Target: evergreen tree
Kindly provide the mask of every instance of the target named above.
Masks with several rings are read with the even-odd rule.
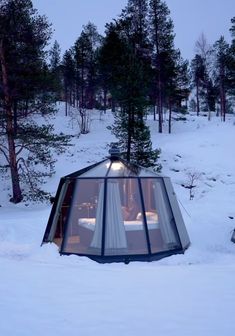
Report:
[[[95,104],[95,93],[97,85],[97,50],[100,45],[101,41],[101,37],[98,33],[97,29],[95,25],[89,22],[88,24],[84,26],[80,36],[75,43],[73,50],[75,63],[76,75],[77,99],[79,102],[79,106],[83,109],[90,109],[94,108]]]
[[[136,40],[132,38],[130,27],[131,22],[129,16],[126,21],[123,16],[117,23],[108,25],[107,33],[101,53],[105,57],[107,66],[106,71],[110,70],[110,74],[108,75],[111,93],[120,108],[115,113],[115,121],[112,130],[113,134],[118,138],[120,146],[125,157],[129,161],[133,161],[144,166],[156,166],[156,162],[159,152],[152,150],[149,130],[145,123],[146,109],[148,105],[147,93],[148,91],[150,64],[146,63],[143,58],[139,53],[136,47]]]
[[[127,22],[128,22],[128,29],[127,33],[132,40],[135,45],[135,47],[138,51],[139,55],[146,56],[146,52],[148,54],[149,43],[148,38],[148,24],[147,20],[148,10],[148,0],[128,0],[127,6],[124,9],[120,18]]]
[[[230,85],[229,92],[234,98],[235,94],[235,18],[234,16],[231,20],[232,26],[230,29],[232,40],[230,48]]]
[[[118,68],[121,66],[120,61],[122,58],[122,50],[123,46],[121,40],[117,31],[116,25],[111,23],[107,27],[106,35],[100,48],[98,52],[98,69],[99,74],[98,74],[101,85],[104,89],[104,91],[108,92],[112,94],[112,100],[114,103],[114,97],[118,96],[119,90],[118,92],[118,87],[117,83],[121,74],[121,70]]]
[[[215,90],[212,79],[212,61],[211,57],[212,53],[211,47],[208,43],[204,33],[202,33],[196,42],[196,51],[198,56],[199,54],[203,63],[204,71],[204,73],[201,79],[201,87],[199,91],[199,95],[201,99],[201,106],[202,110],[207,111],[208,111],[208,121],[209,119],[210,121],[211,111],[215,111],[215,101],[216,99]]]
[[[188,61],[183,60],[179,50],[176,50],[170,54],[166,54],[165,58],[165,62],[163,62],[164,76],[163,78],[165,83],[165,97],[168,104],[169,112],[168,132],[171,133],[172,108],[174,107],[178,109],[178,110],[182,109],[182,100],[187,100],[189,95],[189,80],[188,65]]]
[[[98,33],[97,29],[95,25],[89,22],[85,27],[84,25],[80,36],[75,43],[73,49],[73,53],[75,65],[75,74],[76,96],[76,105],[79,110],[80,115],[81,119],[81,133],[85,134],[89,132],[89,111],[95,107],[96,103],[96,94],[98,87],[97,79],[98,77],[97,62],[98,54],[97,50],[100,45],[101,41],[101,37]]]
[[[57,41],[55,41],[50,51],[50,60],[49,67],[51,75],[51,79],[56,92],[55,101],[57,101],[61,99],[62,83],[61,64],[61,56],[60,58],[61,50],[59,44]]]
[[[50,51],[50,69],[53,71],[59,70],[58,69],[60,65],[60,59],[61,49],[59,44],[56,39]]]
[[[68,107],[75,104],[75,65],[72,53],[72,52],[71,48],[70,50],[66,50],[63,56],[61,67],[62,71],[63,79],[64,92],[65,108],[65,114],[67,117],[68,113]]]
[[[226,117],[227,94],[230,87],[230,72],[232,59],[229,44],[225,40],[222,35],[219,40],[214,43],[213,47],[213,51],[215,59],[214,64],[214,76],[215,84],[217,88],[219,95],[220,109],[222,120],[225,121]]]
[[[196,103],[197,115],[199,115],[200,111],[200,89],[201,91],[204,87],[205,80],[206,76],[206,72],[205,65],[204,61],[201,55],[196,54],[192,61],[191,62],[191,72],[192,88],[193,86],[196,90]]]
[[[163,116],[163,110],[164,94],[166,82],[164,80],[164,66],[167,66],[163,63],[168,59],[171,59],[170,55],[174,52],[174,41],[173,22],[170,17],[170,13],[169,9],[164,1],[158,0],[150,0],[149,3],[150,8],[149,11],[149,16],[150,38],[152,45],[152,53],[153,67],[155,72],[156,84],[155,96],[158,110],[159,122],[159,126],[158,128],[160,133],[162,132]]]
[[[232,44],[235,43],[235,18],[234,16],[231,20],[232,26],[230,29],[231,34],[232,38]]]
[[[208,110],[211,111],[215,111],[216,109],[216,97],[217,95],[216,88],[211,78],[210,77],[207,81],[206,99]],[[209,113],[209,115],[208,117],[210,121],[210,112]]]
[[[44,49],[48,42],[51,34],[51,30],[46,18],[38,15],[30,0],[2,0],[0,6],[0,87],[2,87],[1,100],[3,113],[1,123],[1,133],[0,150],[10,168],[11,179],[12,183],[12,196],[11,201],[17,203],[29,195],[29,189],[35,197],[37,192],[39,197],[46,196],[40,188],[40,183],[43,177],[40,172],[44,164],[52,168],[52,146],[60,145],[67,141],[67,137],[53,135],[51,127],[42,126],[40,127],[30,121],[33,114],[46,114],[54,111],[51,94],[52,90],[48,68],[46,64]],[[27,176],[28,181],[28,185],[24,185],[24,180]],[[36,167],[40,167],[40,171],[36,171]],[[42,175],[50,174],[51,172]]]

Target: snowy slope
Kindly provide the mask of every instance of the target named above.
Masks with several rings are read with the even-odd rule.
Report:
[[[191,240],[191,245],[184,255],[174,256],[150,263],[140,263],[101,265],[88,259],[75,256],[60,257],[54,245],[40,245],[50,211],[50,205],[8,204],[8,181],[2,178],[0,188],[0,268],[1,272],[0,291],[0,335],[7,336],[55,335],[59,336],[120,335],[136,336],[141,335],[221,336],[234,334],[233,314],[235,310],[235,245],[230,242],[231,232],[235,225],[235,182],[235,159],[233,153],[233,146],[235,142],[235,131],[234,118],[230,117],[226,123],[222,123],[214,115],[210,123],[202,116],[189,115],[186,121],[175,121],[173,125],[173,134],[157,134],[157,125],[149,118],[148,122],[151,129],[154,147],[162,148],[161,161],[164,173],[172,178],[174,186]],[[107,144],[114,140],[106,128],[112,121],[111,113],[102,116],[101,121],[99,113],[94,113],[91,125],[91,133],[72,139],[73,145],[65,155],[58,158],[55,175],[45,187],[55,194],[60,177],[100,160],[107,154]],[[71,129],[71,121],[60,112],[55,121],[56,130],[76,134],[76,129]],[[187,175],[195,172],[199,174],[194,199],[189,201],[189,191],[180,185],[187,183]]]

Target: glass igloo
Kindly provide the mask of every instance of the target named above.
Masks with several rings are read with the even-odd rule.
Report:
[[[111,262],[148,261],[156,260],[177,253],[183,253],[190,243],[189,239],[173,188],[169,178],[133,164],[128,163],[119,156],[115,149],[108,158],[98,163],[61,178],[42,243],[53,242],[58,245],[60,253],[65,255],[74,254],[88,257],[100,263]]]

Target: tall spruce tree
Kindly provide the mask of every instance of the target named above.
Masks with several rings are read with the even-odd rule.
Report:
[[[79,37],[75,43],[73,47],[73,53],[75,68],[76,106],[79,112],[81,120],[81,133],[85,134],[89,132],[89,111],[95,107],[96,103],[96,95],[98,87],[97,79],[98,77],[98,71],[97,60],[98,54],[97,50],[100,45],[101,41],[101,35],[98,34],[97,27],[93,23],[89,22],[87,25],[83,26],[83,29]]]
[[[164,80],[164,67],[166,67],[166,63],[167,59],[171,59],[170,55],[174,52],[174,34],[173,30],[174,28],[172,19],[170,17],[170,13],[169,9],[164,1],[160,0],[149,0],[149,16],[150,38],[152,45],[152,54],[153,68],[155,73],[156,83],[155,96],[158,113],[159,120],[158,127],[159,132],[162,133],[163,129],[162,127],[163,123],[163,109],[165,89],[166,82]]]
[[[230,47],[222,35],[219,40],[215,42],[213,46],[214,60],[214,78],[215,84],[217,88],[219,96],[220,110],[221,117],[224,122],[226,120],[227,106],[227,97],[228,91],[230,87],[230,73],[232,58]]]
[[[187,100],[189,95],[189,81],[188,62],[183,59],[179,50],[174,50],[176,51],[169,53],[171,54],[165,53],[165,60],[163,63],[164,74],[163,78],[165,83],[165,97],[168,109],[169,109],[168,128],[168,132],[171,133],[172,109],[174,107],[178,109],[182,109],[182,100]]]
[[[234,98],[235,96],[235,18],[234,16],[231,20],[232,25],[230,29],[232,39],[230,49],[230,56],[231,54],[230,63],[230,87],[229,92]]]
[[[83,109],[90,109],[94,108],[95,104],[95,93],[97,85],[96,60],[97,56],[97,50],[100,45],[101,41],[101,37],[98,33],[97,28],[93,23],[89,22],[87,25],[83,26],[83,29],[73,48],[74,59],[75,63],[76,79],[76,83],[77,101],[79,101],[79,106]]]
[[[234,17],[231,19],[231,23],[232,25],[230,29],[231,34],[232,38],[232,43],[235,42],[235,17]]]
[[[72,50],[70,49],[71,50],[66,50],[63,56],[61,66],[63,78],[64,93],[65,107],[65,114],[67,117],[68,113],[68,109],[70,105],[74,105],[75,103],[75,62],[74,62]]]
[[[51,49],[49,54],[50,58],[49,69],[50,69],[51,79],[54,86],[55,92],[56,92],[55,97],[55,102],[61,99],[62,83],[61,64],[61,49],[59,44],[55,39],[55,41]]]
[[[202,90],[204,86],[205,81],[206,73],[205,63],[201,55],[196,54],[192,61],[191,62],[191,75],[192,87],[195,88],[196,92],[196,104],[197,114],[199,117],[200,109],[200,90]]]
[[[148,34],[148,24],[147,20],[148,10],[148,0],[128,0],[128,2],[120,17],[129,22],[128,33],[132,40],[135,45],[135,47],[138,51],[140,56],[145,57],[149,47]]]
[[[101,84],[105,89],[107,91],[112,94],[112,101],[114,102],[115,98],[119,94],[117,82],[122,74],[119,68],[121,66],[122,52],[122,47],[123,47],[117,28],[115,24],[111,23],[107,27],[106,35],[100,48],[98,54],[98,59],[99,79],[101,80]]]
[[[109,80],[111,93],[115,100],[119,104],[119,108],[115,113],[115,121],[112,130],[113,134],[117,137],[124,156],[129,161],[133,161],[144,166],[148,166],[157,167],[156,162],[159,152],[152,149],[149,130],[145,122],[146,108],[148,104],[147,96],[149,81],[150,64],[147,63],[139,52],[137,45],[135,31],[132,30],[133,24],[129,13],[126,20],[123,13],[119,21],[111,24],[107,27],[106,37],[101,52],[106,60],[106,66],[105,70],[111,72],[108,76]]]
[[[52,148],[61,149],[67,138],[53,134],[53,127],[49,125],[38,126],[32,119],[32,115],[37,114],[44,115],[54,111],[51,95],[52,90],[48,68],[46,64],[44,49],[50,38],[51,30],[46,18],[38,15],[30,0],[3,0],[0,4],[0,85],[2,88],[1,96],[3,111],[1,124],[1,132],[0,151],[9,166],[12,185],[12,194],[11,201],[15,203],[22,201],[23,197],[40,198],[46,197],[46,193],[42,191],[40,186],[45,176],[52,173],[53,169]],[[50,170],[42,172],[45,166]]]
[[[201,33],[201,34],[196,42],[195,46],[196,54],[200,56],[203,63],[204,73],[201,79],[201,90],[199,90],[200,101],[202,109],[202,110],[207,111],[208,111],[208,120],[210,120],[211,116],[211,111],[215,111],[215,102],[216,98],[215,94],[215,90],[212,79],[212,61],[211,59],[212,51],[211,47],[207,41],[206,37],[204,33]]]

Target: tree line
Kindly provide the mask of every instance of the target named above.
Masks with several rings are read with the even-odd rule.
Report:
[[[200,111],[208,111],[208,119],[210,119],[210,112],[213,111],[224,121],[226,120],[226,114],[233,112],[235,89],[234,91],[235,77],[235,17],[231,20],[232,26],[230,30],[232,38],[231,44],[228,43],[222,35],[211,47],[208,43],[204,34],[201,35],[196,43],[196,50],[197,52],[191,63],[191,80],[192,86],[195,90],[195,95],[196,99],[191,99],[191,108],[197,111],[197,115],[199,115]]]
[[[165,112],[168,111],[168,131],[171,132],[172,110],[186,112],[188,107],[196,110],[198,115],[201,111],[217,111],[224,121],[235,93],[234,87],[235,77],[235,17],[231,22],[232,44],[227,43],[222,36],[211,48],[203,34],[197,42],[197,52],[191,63],[184,59],[174,43],[174,28],[169,9],[163,0],[128,0],[127,5],[116,19],[107,24],[104,36],[99,34],[95,25],[90,22],[84,26],[81,33],[70,49],[66,51],[62,57],[59,44],[56,40],[50,52],[46,52],[52,33],[52,28],[45,16],[40,16],[30,0],[0,0],[0,155],[5,159],[6,165],[0,165],[1,171],[10,169],[12,184],[12,192],[11,201],[15,203],[20,202],[23,198],[42,199],[48,196],[41,188],[44,178],[51,175],[54,169],[52,150],[59,152],[64,151],[70,140],[64,134],[56,135],[52,125],[37,123],[38,118],[42,119],[55,112],[56,101],[65,101],[65,114],[68,115],[72,106],[80,123],[79,132],[85,134],[89,132],[90,111],[95,108],[104,111],[112,109],[115,121],[110,129],[117,138],[123,154],[127,160],[137,162],[142,165],[160,170],[157,160],[161,151],[152,148],[150,131],[146,123],[147,116],[151,110],[159,132],[163,133],[163,125],[166,121]],[[190,98],[194,92],[196,98]]]
[[[115,114],[115,123],[112,128],[113,133],[119,138],[119,144],[125,153],[127,159],[135,159],[143,165],[155,164],[155,160],[149,139],[148,129],[145,122],[146,113],[153,111],[154,120],[158,121],[158,132],[163,133],[164,113],[168,110],[168,131],[171,132],[172,110],[185,112],[189,109],[196,111],[198,116],[200,112],[207,112],[210,120],[212,110],[225,121],[227,113],[231,112],[234,104],[235,58],[235,17],[231,21],[231,45],[222,36],[210,47],[203,33],[196,42],[196,54],[190,63],[181,56],[181,51],[174,46],[174,28],[169,9],[163,0],[129,0],[119,17],[106,25],[105,36],[99,35],[95,25],[90,23],[83,27],[81,34],[71,48],[65,52],[61,62],[57,68],[60,73],[60,81],[64,86],[62,90],[68,111],[70,105],[78,107],[82,121],[81,132],[85,134],[88,130],[86,121],[87,111],[93,108],[103,109],[112,108]],[[148,143],[146,148],[149,154],[145,162],[143,149],[137,156],[137,147],[143,148],[144,138]],[[58,51],[58,47],[53,49]]]

